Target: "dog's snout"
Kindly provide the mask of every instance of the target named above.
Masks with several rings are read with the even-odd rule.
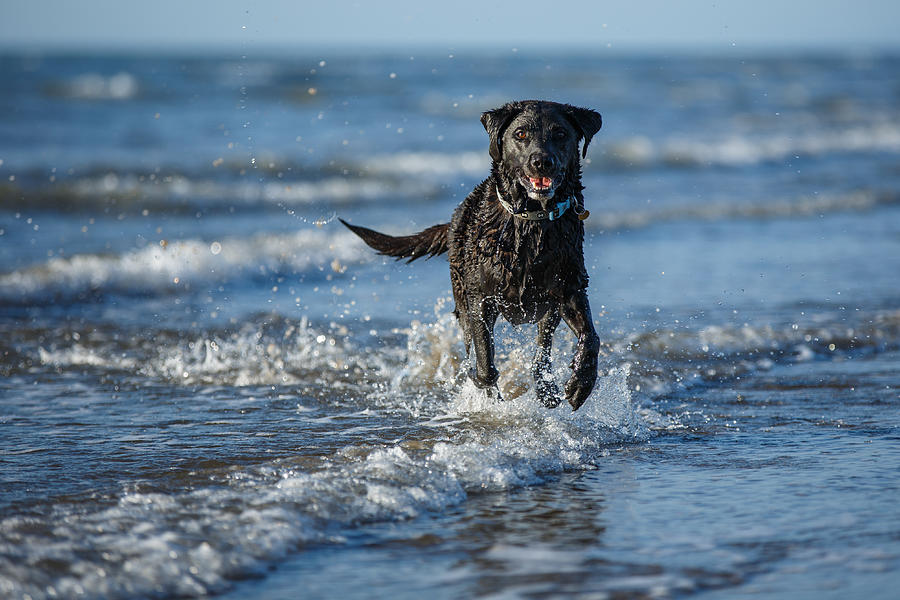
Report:
[[[551,155],[543,152],[536,152],[531,155],[529,161],[531,168],[540,173],[546,173],[552,171],[555,167],[555,161]]]

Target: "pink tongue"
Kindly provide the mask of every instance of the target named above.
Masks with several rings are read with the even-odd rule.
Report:
[[[552,184],[552,178],[542,177],[540,178],[529,178],[533,186],[537,188],[549,188]]]

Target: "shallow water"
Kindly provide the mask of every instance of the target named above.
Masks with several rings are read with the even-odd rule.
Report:
[[[0,593],[12,598],[89,597],[422,597],[890,597],[900,578],[898,373],[900,369],[900,72],[896,56],[704,57],[547,56],[495,55],[261,56],[208,58],[0,56],[0,74],[10,89],[0,97]],[[337,223],[335,216],[398,234],[441,222],[487,170],[486,139],[477,115],[511,98],[544,97],[597,108],[605,125],[588,150],[586,258],[596,325],[605,344],[600,384],[580,412],[542,409],[528,387],[533,328],[497,327],[504,403],[491,403],[464,381],[465,355],[453,318],[445,259],[400,266],[377,257]],[[553,366],[560,382],[566,377],[572,336],[559,328]]]

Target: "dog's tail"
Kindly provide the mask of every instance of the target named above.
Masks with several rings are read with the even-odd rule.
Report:
[[[391,256],[397,259],[408,258],[408,263],[423,256],[433,257],[447,252],[449,223],[435,225],[415,234],[407,236],[391,236],[364,227],[352,225],[339,218],[344,225],[357,235],[368,245],[383,255]]]

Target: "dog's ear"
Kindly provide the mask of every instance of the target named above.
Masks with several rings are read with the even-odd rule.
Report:
[[[574,127],[579,131],[584,140],[582,153],[582,157],[586,157],[587,148],[592,138],[600,129],[602,125],[602,117],[598,112],[588,109],[566,105],[565,114]]]
[[[502,157],[502,138],[505,131],[511,122],[521,111],[521,107],[515,103],[509,103],[501,107],[490,111],[484,112],[481,117],[481,121],[490,138],[489,153],[494,162],[500,162]]]

